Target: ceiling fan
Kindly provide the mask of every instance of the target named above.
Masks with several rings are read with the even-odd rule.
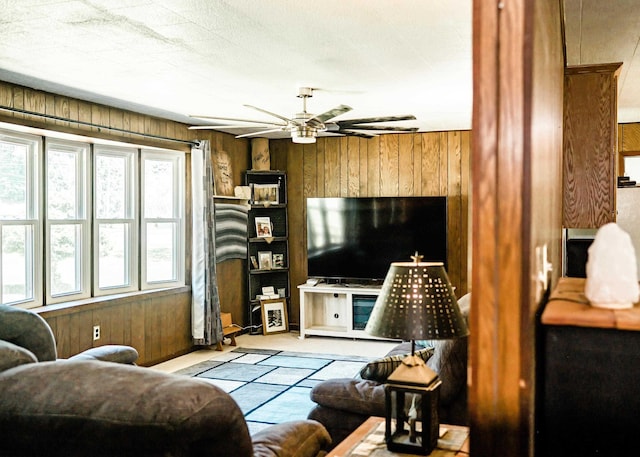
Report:
[[[239,135],[235,138],[256,137],[274,132],[286,131],[290,133],[293,143],[315,143],[318,132],[327,132],[350,136],[355,136],[365,138],[371,138],[379,134],[375,132],[416,132],[418,127],[407,127],[372,125],[378,123],[411,120],[416,120],[415,116],[411,115],[389,116],[332,121],[330,120],[353,109],[346,105],[340,105],[321,114],[315,115],[308,113],[306,105],[307,99],[313,96],[313,89],[308,87],[300,87],[297,96],[303,100],[303,111],[290,118],[280,115],[252,105],[243,105],[276,118],[281,122],[267,122],[251,120],[200,115],[191,115],[191,117],[198,118],[259,124],[267,129]],[[189,127],[189,129],[218,129],[247,128],[247,125],[198,125]]]

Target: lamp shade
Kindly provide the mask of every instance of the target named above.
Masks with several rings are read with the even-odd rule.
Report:
[[[460,311],[455,295],[442,262],[419,262],[420,256],[415,256],[416,262],[392,262],[364,331],[372,335],[391,339],[414,340],[451,339],[467,336],[469,332],[466,322]]]

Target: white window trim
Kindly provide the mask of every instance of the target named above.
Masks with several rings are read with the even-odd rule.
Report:
[[[90,144],[86,143],[67,141],[47,138],[45,142],[45,157],[50,149],[55,149],[75,153],[78,164],[76,170],[77,174],[76,178],[78,183],[82,187],[76,195],[78,212],[75,219],[53,220],[49,218],[46,201],[44,202],[45,212],[45,291],[46,295],[45,300],[46,304],[51,304],[87,298],[91,296],[91,230],[90,224],[91,202]],[[80,291],[60,294],[53,296],[51,292],[51,255],[49,247],[51,243],[51,230],[54,225],[79,225],[81,234],[79,262],[80,286]],[[45,172],[43,180],[46,195],[48,191],[47,187],[48,183],[47,162],[45,158]]]
[[[159,150],[141,149],[140,184],[141,203],[140,208],[140,257],[141,269],[140,278],[141,290],[183,286],[185,282],[185,220],[185,154],[179,151],[169,150]],[[146,218],[144,214],[144,190],[145,186],[144,177],[145,173],[144,164],[146,159],[153,160],[171,160],[174,164],[174,181],[178,189],[173,196],[174,200],[173,204],[174,212],[173,218]],[[176,263],[174,266],[177,277],[172,281],[161,281],[147,282],[147,254],[146,228],[148,223],[175,222],[178,228],[177,244],[174,248],[176,255]]]
[[[30,259],[24,259],[27,265],[31,262],[32,272],[32,285],[33,297],[17,301],[4,303],[12,305],[18,304],[28,308],[41,306],[43,294],[43,237],[42,222],[43,186],[41,185],[43,177],[43,142],[40,136],[33,135],[4,130],[0,130],[0,141],[28,146],[30,153],[27,158],[27,199],[28,203],[26,219],[0,220],[0,238],[2,233],[2,226],[20,225],[31,226],[33,233],[33,251]],[[2,265],[2,258],[0,255],[0,271],[7,266]],[[2,291],[2,279],[0,275],[0,291]]]
[[[93,182],[95,187],[97,171],[97,156],[124,157],[128,163],[125,187],[130,206],[126,209],[127,217],[120,219],[98,219],[95,210],[93,212],[93,284],[94,296],[100,296],[137,291],[139,290],[139,207],[138,187],[135,180],[138,175],[138,149],[110,147],[102,145],[94,145],[93,158]],[[100,288],[99,283],[100,274],[99,243],[99,230],[101,225],[111,223],[128,225],[128,238],[129,257],[127,267],[129,271],[129,285]],[[97,192],[94,187],[93,198],[93,207],[97,208],[96,204]]]

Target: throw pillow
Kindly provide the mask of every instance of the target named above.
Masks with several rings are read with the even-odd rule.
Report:
[[[390,374],[400,365],[402,361],[408,354],[397,354],[399,355],[388,356],[368,363],[360,370],[360,376],[365,379],[384,383]],[[415,355],[421,358],[426,362],[433,354],[435,348],[426,348],[416,351],[415,350]]]

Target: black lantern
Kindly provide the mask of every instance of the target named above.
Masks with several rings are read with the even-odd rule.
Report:
[[[416,383],[412,384],[400,380],[401,375],[392,380],[390,378],[385,386],[386,417],[385,438],[388,450],[395,452],[419,454],[427,455],[436,447],[439,434],[438,401],[441,382],[436,375],[429,384]]]
[[[422,257],[417,254],[412,257],[415,262],[396,262],[392,263],[364,331],[376,336],[412,341],[411,352],[388,378],[385,385],[386,415],[385,437],[388,449],[392,451],[428,455],[436,446],[439,433],[438,402],[441,382],[436,373],[419,357],[415,356],[415,340],[450,339],[467,336],[469,332],[442,262],[421,262]]]

